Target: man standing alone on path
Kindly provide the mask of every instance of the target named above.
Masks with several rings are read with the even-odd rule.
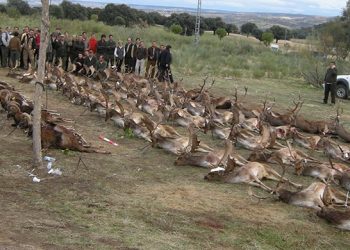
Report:
[[[155,40],[152,43],[152,46],[148,48],[148,58],[146,68],[146,72],[145,77],[147,77],[154,78],[155,74],[155,70],[157,61],[159,56],[159,51],[160,51]],[[151,71],[151,72],[148,71],[152,70]]]
[[[142,41],[141,40],[138,49],[137,47],[136,54],[136,58],[135,73],[136,75],[141,76],[144,74],[145,60],[147,57],[147,50],[144,46],[144,42]]]
[[[8,60],[9,52],[8,48],[10,39],[9,27],[6,27],[4,31],[2,32],[1,37],[1,53],[2,59],[1,57],[2,67],[7,67],[8,65]]]
[[[327,70],[324,81],[325,86],[324,93],[324,98],[323,103],[326,104],[327,104],[328,100],[329,92],[331,92],[331,103],[334,104],[335,104],[335,92],[337,77],[337,71],[335,62],[331,62],[328,69]]]

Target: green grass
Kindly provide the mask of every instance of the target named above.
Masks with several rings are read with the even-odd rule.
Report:
[[[51,28],[52,32],[56,27],[61,27],[63,31],[67,31],[70,35],[79,34],[84,30],[89,34],[93,32],[97,33],[97,38],[102,34],[113,34],[115,40],[121,40],[125,42],[128,37],[139,37],[145,41],[146,46],[150,46],[151,42],[155,39],[160,44],[171,44],[173,56],[173,70],[176,74],[191,76],[204,75],[244,78],[254,78],[258,79],[265,78],[279,79],[290,78],[302,79],[302,72],[312,69],[315,64],[321,62],[322,67],[327,67],[327,60],[314,58],[310,53],[303,51],[300,53],[275,53],[261,43],[255,42],[245,37],[230,36],[220,40],[211,33],[205,33],[200,37],[200,47],[194,47],[194,37],[186,37],[174,34],[168,31],[163,27],[157,27],[153,26],[148,28],[135,27],[129,28],[118,26],[108,26],[96,21],[58,20],[53,18],[51,21]],[[9,17],[5,14],[0,14],[0,21],[3,26],[18,26],[23,27],[26,25],[33,27],[40,27],[40,20],[37,16],[14,18]],[[350,63],[341,61],[338,63],[339,73],[348,73]]]

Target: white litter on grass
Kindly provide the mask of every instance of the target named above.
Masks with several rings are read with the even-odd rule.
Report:
[[[48,173],[49,174],[58,175],[56,176],[61,176],[62,175],[62,171],[60,169],[56,168],[56,169],[53,168],[49,170]]]
[[[40,179],[35,176],[33,178],[33,182],[38,183],[40,182]]]
[[[210,173],[211,172],[216,172],[221,171],[225,171],[225,169],[221,167],[216,167],[218,168],[211,169]]]

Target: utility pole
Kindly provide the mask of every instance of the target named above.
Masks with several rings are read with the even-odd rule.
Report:
[[[200,30],[201,14],[201,0],[198,0],[197,11],[196,17],[195,30],[195,45],[198,46],[199,44],[200,34]]]

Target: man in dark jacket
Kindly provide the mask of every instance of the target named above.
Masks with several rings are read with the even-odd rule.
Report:
[[[172,56],[170,51],[171,47],[172,46],[168,45],[166,47],[161,53],[159,57],[159,66],[160,72],[159,77],[159,81],[169,80],[171,84],[172,82],[173,84],[173,78],[170,67],[172,60]]]
[[[337,71],[335,62],[331,62],[327,70],[324,81],[325,88],[324,89],[324,96],[323,103],[326,104],[327,104],[328,100],[329,92],[331,92],[331,103],[334,104],[335,104],[335,92],[337,77]]]
[[[72,60],[74,63],[74,61],[78,56],[80,54],[84,54],[85,49],[85,45],[83,41],[83,39],[81,35],[80,34],[74,42],[73,40],[71,51]]]
[[[134,71],[134,59],[136,59],[136,49],[137,49],[136,45],[132,43],[132,39],[129,37],[125,46],[125,73],[135,72]]]
[[[64,38],[65,38],[64,35],[60,35],[58,40],[56,44],[56,54],[55,65],[57,65],[60,63],[60,59],[62,64],[63,65],[61,65],[64,70],[67,71],[67,63],[68,49],[68,45]]]
[[[145,77],[147,77],[154,78],[155,74],[156,64],[160,53],[160,49],[157,46],[157,45],[156,41],[152,41],[152,46],[148,48],[148,58],[146,66],[146,70]]]
[[[106,47],[107,45],[106,52],[106,57],[105,59],[107,63],[107,65],[113,66],[114,64],[114,52],[116,47],[116,43],[113,39],[113,35],[109,35],[109,40],[107,42]]]
[[[107,50],[107,48],[106,35],[104,34],[101,35],[101,40],[98,41],[97,44],[96,56],[99,58],[101,55],[105,58]]]

